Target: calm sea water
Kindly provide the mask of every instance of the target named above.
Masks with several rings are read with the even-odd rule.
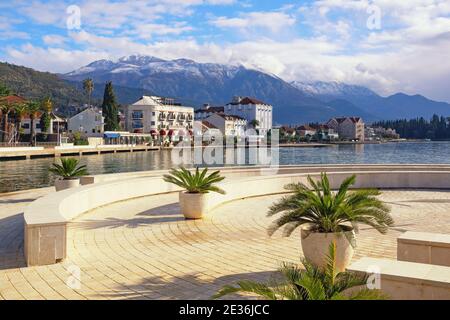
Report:
[[[280,165],[325,164],[387,164],[391,163],[400,164],[450,164],[450,142],[407,142],[403,143],[393,143],[374,145],[343,145],[324,148],[280,148]],[[83,157],[81,163],[87,165],[90,174],[100,174],[168,169],[174,166],[171,160],[170,150],[162,152],[147,152],[94,155]],[[50,158],[39,159],[12,161],[0,161],[0,193],[44,187],[53,185],[54,178],[47,170],[56,159]]]

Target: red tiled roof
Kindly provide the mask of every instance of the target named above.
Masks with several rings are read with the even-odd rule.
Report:
[[[211,107],[207,109],[199,109],[194,112],[196,113],[223,113],[224,111],[224,107]]]
[[[202,125],[205,127],[206,127],[210,129],[216,129],[218,128],[209,122],[207,121],[202,121]]]
[[[255,98],[248,97],[244,97],[239,103],[230,103],[233,105],[268,105],[268,104],[262,101]]]
[[[299,127],[298,130],[312,131],[316,130],[316,129],[308,125],[303,125]]]
[[[229,115],[219,114],[219,116],[220,116],[226,120],[234,121],[235,120],[245,120],[244,118],[234,115]]]
[[[8,104],[25,103],[27,100],[19,96],[15,95],[9,95],[11,96],[0,97],[0,101],[2,102],[6,102]]]
[[[354,123],[356,123],[360,121],[362,119],[359,117],[337,117],[339,118],[334,118],[338,123],[342,123],[348,119],[349,119]]]

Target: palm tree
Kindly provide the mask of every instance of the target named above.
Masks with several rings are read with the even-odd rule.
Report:
[[[260,126],[260,122],[258,120],[254,119],[255,120],[250,121],[249,125],[253,127],[255,129]]]
[[[173,168],[168,175],[164,175],[164,181],[170,183],[174,184],[182,188],[186,189],[188,193],[203,193],[216,192],[221,194],[225,194],[225,191],[214,185],[219,182],[224,180],[226,178],[220,176],[220,171],[216,171],[209,175],[207,175],[208,171],[208,168],[205,168],[201,173],[199,169],[200,168],[196,168],[195,175],[188,170],[182,167],[178,170]]]
[[[28,112],[27,105],[24,103],[19,103],[14,106],[15,123],[16,125],[17,134],[19,134],[19,139],[20,137],[21,124],[23,119],[23,118],[27,113]]]
[[[387,299],[387,296],[378,290],[371,290],[362,287],[367,284],[368,277],[346,272],[339,273],[335,267],[336,253],[336,247],[333,243],[329,249],[329,253],[327,259],[327,265],[325,269],[318,268],[311,263],[304,259],[303,261],[304,269],[292,264],[284,264],[280,270],[280,272],[284,279],[282,283],[276,282],[266,284],[249,281],[242,281],[238,282],[236,287],[228,285],[222,288],[213,298],[215,299],[223,297],[230,294],[241,293],[245,293],[254,294],[266,300],[378,300]]]
[[[64,179],[64,180],[68,180],[80,177],[88,174],[88,172],[85,165],[81,166],[78,166],[79,160],[72,158],[61,158],[61,164],[54,163],[52,168],[49,169],[50,172]]]
[[[92,79],[88,78],[83,81],[83,88],[87,94],[88,96],[88,105],[90,108],[91,102],[91,98],[94,88],[94,83]]]
[[[1,99],[0,97],[0,109],[2,117],[1,117],[3,124],[3,126],[1,130],[2,141],[4,142],[8,139],[9,129],[9,117],[10,113],[14,110],[14,104],[9,103],[6,99]]]
[[[27,104],[27,108],[30,119],[31,132],[30,135],[30,144],[32,145],[36,144],[34,142],[35,134],[36,136],[35,129],[35,121],[38,115],[39,111],[41,111],[41,105],[39,102],[33,101],[29,101]]]
[[[41,124],[41,129],[42,133],[48,133],[49,130],[51,125],[51,114],[53,106],[53,104],[50,98],[48,97],[42,101],[41,107],[43,112],[40,120]]]
[[[312,190],[307,186],[301,183],[288,185],[284,188],[294,194],[286,197],[285,197],[271,207],[268,214],[269,217],[282,213],[282,216],[275,221],[269,229],[269,234],[273,235],[279,228],[284,227],[284,235],[288,237],[299,227],[305,225],[309,225],[312,232],[327,233],[336,233],[348,231],[349,223],[357,230],[358,223],[369,225],[384,235],[394,223],[393,219],[390,215],[390,208],[377,198],[381,193],[377,190],[360,190],[349,192],[349,188],[356,182],[356,176],[352,176],[346,179],[341,185],[338,192],[332,192],[328,178],[326,174],[322,172],[320,181],[316,182],[309,176],[308,181],[312,188]]]

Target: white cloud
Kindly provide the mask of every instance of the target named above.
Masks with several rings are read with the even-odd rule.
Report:
[[[210,19],[210,24],[220,28],[234,28],[246,30],[253,28],[261,28],[266,29],[274,33],[278,32],[285,28],[289,27],[295,24],[296,18],[293,16],[283,12],[250,12],[248,13],[242,13],[237,17],[230,18],[226,17],[217,17],[211,20]]]
[[[365,85],[385,95],[401,91],[412,94],[421,93],[435,99],[450,101],[448,86],[450,78],[450,0],[414,0],[402,1],[380,0],[319,0],[307,6],[285,6],[275,11],[256,11],[226,16],[209,16],[207,22],[213,30],[202,33],[187,22],[193,7],[207,3],[215,5],[228,5],[236,2],[232,0],[198,0],[114,1],[100,0],[98,1],[80,1],[84,31],[69,33],[67,39],[53,35],[46,35],[43,40],[47,46],[64,46],[64,48],[45,48],[29,44],[19,47],[7,47],[6,52],[8,61],[48,71],[68,72],[99,59],[115,59],[125,55],[136,53],[152,55],[167,59],[187,58],[202,62],[233,63],[264,70],[288,80],[333,80]],[[64,24],[65,10],[35,2],[30,5],[34,9],[26,13],[41,23]],[[366,28],[367,8],[371,2],[380,7],[382,14],[382,29],[371,31]],[[215,26],[222,30],[239,31],[245,40],[232,42],[216,41]],[[185,35],[194,30],[201,34],[196,38],[167,37]],[[300,25],[301,31],[289,33],[289,40],[282,37]],[[171,15],[170,19],[161,19],[167,12]],[[248,2],[240,5],[248,7]],[[50,13],[41,13],[45,9]]]

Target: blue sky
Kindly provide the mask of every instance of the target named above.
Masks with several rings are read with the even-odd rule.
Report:
[[[434,99],[450,101],[449,83],[450,79],[450,0],[321,0],[315,1],[227,0],[78,0],[67,1],[39,0],[0,1],[0,60],[27,66],[44,71],[66,73],[99,59],[115,59],[132,54],[152,55],[167,59],[188,58],[201,62],[239,64],[269,72],[290,81],[337,81],[364,85],[384,95],[400,91],[412,94],[420,93]]]

